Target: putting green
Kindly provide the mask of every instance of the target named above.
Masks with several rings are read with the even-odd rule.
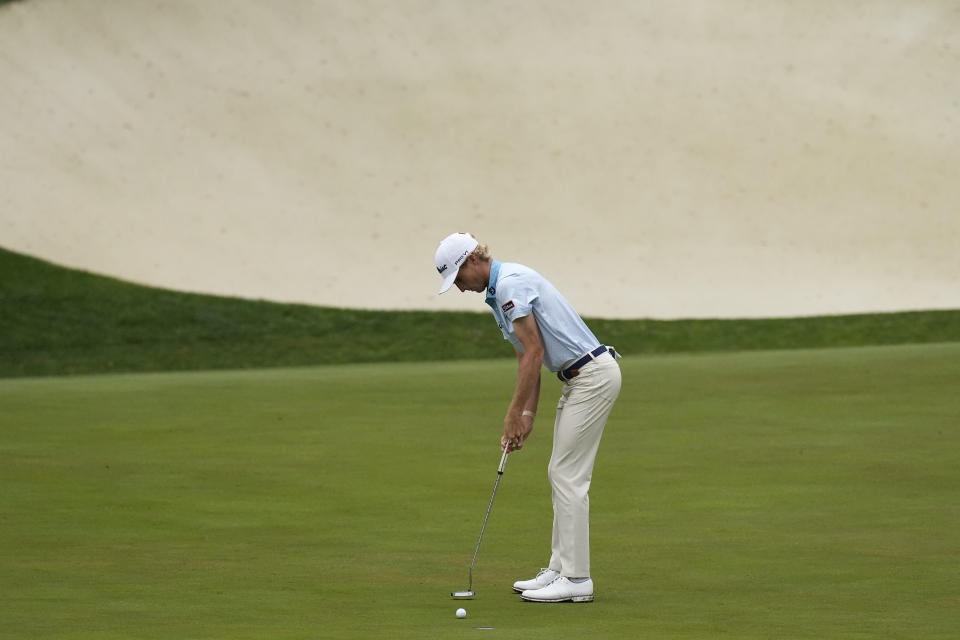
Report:
[[[525,605],[509,589],[512,580],[528,577],[547,561],[551,512],[545,470],[550,448],[550,408],[560,388],[545,376],[539,424],[526,448],[510,458],[478,559],[472,601],[453,601],[449,591],[466,588],[467,570],[496,474],[500,423],[513,386],[515,362],[505,361],[371,365],[254,371],[0,380],[0,637],[21,638],[523,638],[572,637],[741,638],[949,638],[960,628],[960,590],[958,586],[960,452],[960,344],[623,359],[624,387],[601,447],[591,495],[595,603],[584,605]],[[465,620],[454,618],[458,605],[469,612]]]

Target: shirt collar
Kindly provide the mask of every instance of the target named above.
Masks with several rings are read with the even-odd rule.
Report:
[[[491,308],[496,309],[496,285],[498,281],[501,262],[495,259],[491,260],[490,275],[487,287],[485,301]]]

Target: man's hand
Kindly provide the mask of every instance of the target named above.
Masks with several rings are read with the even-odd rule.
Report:
[[[522,415],[518,418],[508,414],[504,422],[504,434],[501,440],[501,450],[505,449],[509,446],[511,451],[520,450],[533,429],[534,417],[527,415]]]

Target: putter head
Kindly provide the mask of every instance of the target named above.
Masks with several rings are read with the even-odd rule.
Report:
[[[457,591],[451,592],[451,597],[458,599],[466,599],[474,597],[475,592],[471,590],[467,590],[465,591]]]

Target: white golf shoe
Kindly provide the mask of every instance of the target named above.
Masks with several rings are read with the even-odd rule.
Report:
[[[561,575],[558,572],[548,568],[544,568],[539,572],[535,578],[528,580],[518,581],[513,584],[513,590],[517,593],[523,593],[523,591],[540,589],[548,585]]]
[[[546,586],[538,589],[522,591],[521,597],[526,601],[551,603],[560,602],[592,602],[594,590],[593,582],[589,578],[583,582],[575,583],[564,577],[559,577]]]

